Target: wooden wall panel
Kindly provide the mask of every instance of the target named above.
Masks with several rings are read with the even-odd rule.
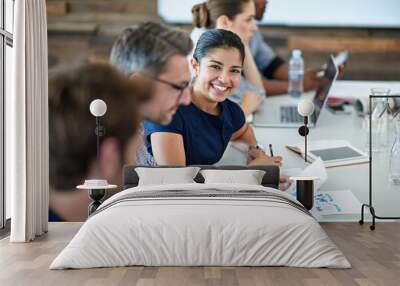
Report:
[[[288,40],[288,49],[300,49],[304,51],[319,52],[329,51],[332,52],[339,52],[343,50],[349,50],[350,52],[363,53],[400,53],[400,38],[360,37],[334,37],[318,36],[314,37],[310,36],[290,36]]]
[[[71,13],[89,13],[94,11],[102,13],[131,13],[139,15],[144,14],[157,16],[157,0],[62,0],[68,3],[68,11]],[[47,0],[48,3],[58,2],[61,0]]]
[[[346,68],[345,79],[360,80],[400,80],[400,29],[323,28],[292,27],[278,26],[259,26],[260,29],[266,40],[276,53],[286,60],[290,59],[291,49],[298,48],[302,49],[306,68],[318,68],[326,62],[328,55],[346,49],[350,51],[350,56]],[[124,28],[139,22],[152,20],[161,21],[157,13],[157,0],[47,0],[48,16],[49,48],[49,63],[50,67],[58,64],[67,63],[72,60],[92,58],[108,59],[112,43]],[[190,32],[192,25],[179,25],[179,27]]]
[[[67,14],[67,2],[65,1],[47,1],[46,6],[48,16],[63,16]]]

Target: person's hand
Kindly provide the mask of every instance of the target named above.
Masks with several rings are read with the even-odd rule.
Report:
[[[310,70],[304,73],[304,91],[308,91],[317,89],[318,87],[324,79],[325,78],[318,75],[321,71],[321,69],[313,69],[315,70]],[[344,74],[345,68],[346,63],[344,63],[339,66],[338,67],[338,74],[337,79],[340,80],[344,78]]]
[[[317,89],[321,80],[321,79],[318,75],[318,74],[321,70],[317,69],[319,70],[310,70],[304,73],[304,91],[308,91]]]
[[[266,155],[264,150],[260,148],[256,148],[254,145],[250,145],[249,148],[248,152],[248,156],[249,160],[253,160],[259,157]]]
[[[282,191],[285,191],[292,185],[293,181],[288,178],[290,177],[286,176],[283,175],[281,176],[280,177],[279,189]]]
[[[344,78],[344,75],[346,63],[341,64],[338,68],[339,70],[338,74],[337,79],[340,80]]]
[[[278,156],[272,157],[265,154],[266,153],[262,154],[259,152],[257,152],[258,157],[252,157],[249,150],[249,154],[248,159],[247,161],[248,165],[272,165],[281,166],[282,164],[282,157]]]

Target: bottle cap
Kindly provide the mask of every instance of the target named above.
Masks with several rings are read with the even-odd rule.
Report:
[[[292,57],[296,58],[300,58],[302,53],[301,50],[296,49],[292,51]]]

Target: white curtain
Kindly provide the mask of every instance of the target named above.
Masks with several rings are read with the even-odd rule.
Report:
[[[15,0],[14,39],[13,55],[15,63],[12,78],[13,91],[10,97],[6,98],[6,187],[11,189],[11,233],[10,242],[27,242],[32,240],[46,232],[48,228],[48,196],[49,192],[48,165],[48,69],[46,5],[45,0]]]

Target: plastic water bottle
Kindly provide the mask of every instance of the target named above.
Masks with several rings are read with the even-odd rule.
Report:
[[[304,68],[304,64],[303,60],[301,56],[301,51],[299,50],[293,50],[292,52],[292,56],[289,62],[289,72],[288,76],[289,80],[288,92],[290,96],[295,97],[299,97],[302,95],[303,91]]]

